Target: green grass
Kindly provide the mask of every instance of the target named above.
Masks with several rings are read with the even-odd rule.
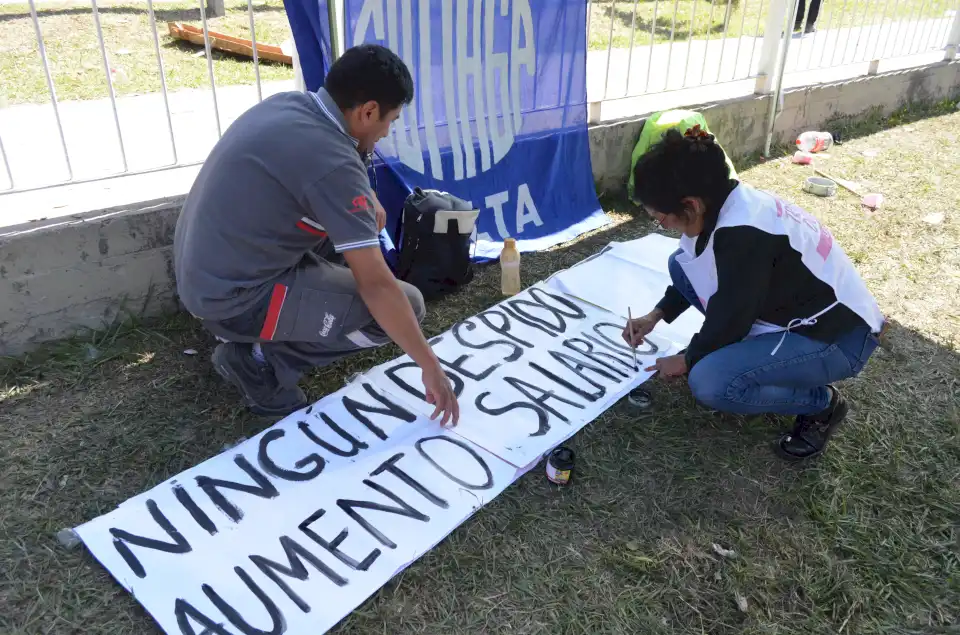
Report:
[[[713,634],[926,634],[955,632],[960,618],[960,560],[958,556],[960,493],[960,210],[957,101],[925,109],[903,109],[890,121],[873,116],[834,122],[848,137],[821,165],[836,176],[864,183],[887,196],[883,209],[867,215],[849,193],[825,200],[801,193],[800,184],[810,170],[781,160],[739,164],[744,180],[791,198],[825,221],[857,265],[893,324],[888,348],[879,350],[860,377],[841,386],[852,403],[852,414],[820,461],[804,466],[787,466],[772,455],[769,444],[790,422],[767,417],[720,417],[697,408],[682,382],[649,381],[655,402],[654,414],[637,418],[626,405],[614,406],[570,441],[579,458],[575,484],[557,491],[536,468],[363,604],[334,633]],[[149,617],[85,551],[62,549],[54,539],[55,531],[81,523],[222,450],[225,444],[256,434],[270,423],[247,415],[208,365],[212,340],[184,315],[162,321],[125,326],[57,345],[0,366],[0,630],[9,635],[48,633],[146,634],[158,631]],[[556,249],[523,257],[523,275],[528,285],[595,252],[609,241],[645,236],[652,224],[623,202],[605,201],[616,226]],[[465,293],[430,306],[425,330],[433,335],[500,299],[496,267],[483,269]],[[304,386],[314,399],[339,388],[346,377],[399,353],[391,346],[313,373]],[[712,551],[713,542],[738,553],[735,559],[720,558]],[[939,225],[923,220],[934,211],[945,213]]]
[[[589,49],[594,50],[606,49],[612,40],[613,48],[629,48],[632,40],[634,46],[670,41],[672,36],[675,41],[694,39],[735,38],[743,36],[763,37],[770,0],[730,0],[729,4],[724,0],[679,0],[676,4],[668,1],[592,0],[589,15]],[[943,1],[907,0],[887,2],[883,0],[823,0],[817,22],[818,29],[859,27],[880,24],[886,7],[886,21],[945,17],[945,12],[954,7]],[[636,32],[631,39],[634,24]]]
[[[90,6],[66,5],[61,6],[39,5],[38,11],[53,80],[59,100],[97,99],[108,97],[108,88]],[[114,86],[117,96],[159,92],[161,88],[154,41],[146,3],[106,3],[99,3],[102,29],[108,57],[113,68]],[[47,102],[49,96],[28,5],[0,5],[0,99],[12,104]],[[203,47],[172,38],[168,33],[167,22],[184,22],[201,26],[198,4],[157,2],[154,6],[168,90],[209,87],[209,75]],[[254,4],[257,43],[279,45],[291,35],[282,0],[257,0]],[[255,80],[253,60],[212,49],[214,75],[218,85],[252,84]],[[225,17],[208,19],[209,29],[249,39],[250,35],[246,1],[227,0]],[[288,65],[261,60],[260,71],[262,81],[293,79],[293,68]]]

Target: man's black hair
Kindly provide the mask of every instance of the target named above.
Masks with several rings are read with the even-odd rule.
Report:
[[[640,157],[634,169],[634,198],[643,205],[663,214],[685,216],[684,206],[681,202],[683,198],[694,197],[702,199],[706,205],[708,214],[715,216],[738,181],[730,179],[730,172],[724,152],[711,135],[703,134],[686,136],[676,129],[669,129],[661,140]]]
[[[414,96],[413,78],[402,59],[386,47],[373,44],[364,44],[349,49],[333,63],[325,79],[324,87],[342,110],[347,110],[371,101],[378,102],[381,118],[391,111],[412,101]]]

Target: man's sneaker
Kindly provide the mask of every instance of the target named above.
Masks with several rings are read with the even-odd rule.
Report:
[[[283,417],[309,405],[306,396],[299,387],[284,388],[279,385],[272,368],[269,364],[257,362],[252,356],[252,345],[230,342],[218,344],[213,354],[212,360],[215,370],[227,381],[240,390],[243,395],[245,404],[251,412],[260,416],[275,417]]]
[[[832,395],[830,406],[823,412],[815,415],[801,415],[796,418],[796,425],[793,431],[780,437],[776,446],[777,453],[783,458],[793,461],[808,459],[820,455],[834,432],[847,415],[849,408],[847,402],[838,390],[832,386],[827,386]]]

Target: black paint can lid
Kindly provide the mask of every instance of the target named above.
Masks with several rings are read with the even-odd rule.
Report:
[[[635,407],[642,409],[646,409],[652,407],[653,399],[649,392],[641,388],[636,388],[628,393],[628,402]]]
[[[569,470],[573,468],[574,462],[574,452],[570,449],[564,446],[559,446],[552,451],[548,459],[551,465],[552,465],[559,470]]]

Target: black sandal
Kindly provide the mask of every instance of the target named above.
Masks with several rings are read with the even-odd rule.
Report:
[[[828,386],[832,393],[831,403],[827,410],[817,415],[801,415],[796,418],[796,426],[792,432],[782,435],[777,442],[775,448],[776,453],[783,458],[790,461],[798,461],[810,459],[822,454],[830,438],[836,429],[848,415],[849,407],[845,399],[835,387]]]

